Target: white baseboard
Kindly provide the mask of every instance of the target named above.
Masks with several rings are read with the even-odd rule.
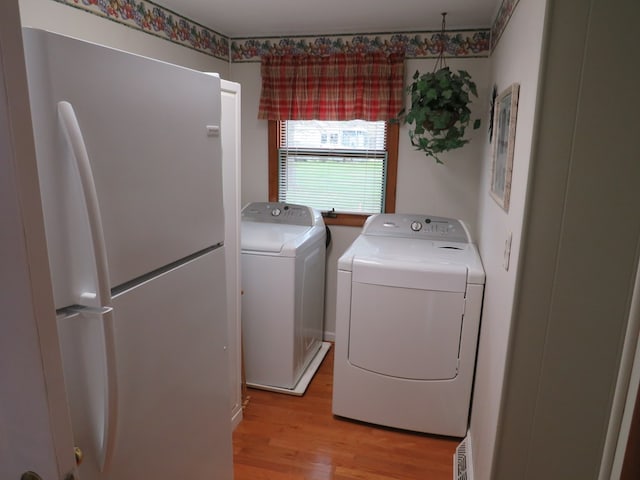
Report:
[[[243,412],[242,407],[238,408],[236,412],[232,414],[231,422],[232,428],[232,432],[239,425],[243,418]]]
[[[324,331],[323,334],[323,340],[326,341],[335,343],[335,332]]]

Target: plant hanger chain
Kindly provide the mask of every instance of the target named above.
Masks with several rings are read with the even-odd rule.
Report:
[[[434,73],[440,69],[447,67],[444,53],[444,49],[446,41],[445,40],[445,36],[446,18],[447,12],[441,13],[442,17],[442,21],[440,37],[440,51],[437,58],[433,71]]]

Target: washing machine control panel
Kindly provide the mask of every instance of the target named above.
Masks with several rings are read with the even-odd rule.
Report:
[[[432,240],[443,240],[453,242],[469,243],[470,239],[466,228],[460,220],[430,215],[382,214],[370,216],[361,232],[366,235],[391,236],[413,238],[420,238]]]
[[[318,222],[318,217],[321,221],[321,215],[309,207],[305,206],[280,202],[254,202],[246,206],[242,211],[242,220],[249,221],[272,223],[308,226],[315,226]]]

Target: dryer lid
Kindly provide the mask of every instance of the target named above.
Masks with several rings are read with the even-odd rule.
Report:
[[[441,272],[445,275],[463,273],[466,277],[466,283],[485,284],[485,273],[478,253],[475,244],[434,241],[421,239],[401,238],[380,236],[360,235],[338,260],[338,270],[353,271],[356,265],[356,259],[361,263],[376,265],[381,269],[419,271],[430,272],[437,275]]]
[[[408,261],[381,262],[371,258],[364,258],[355,256],[352,269],[353,274],[352,281],[359,283],[413,289],[452,292],[465,292],[467,284],[467,266],[459,264],[442,264],[435,262],[431,262],[427,265],[423,262]]]
[[[271,253],[285,253],[285,250],[295,250],[296,246],[300,245],[308,239],[314,227],[294,225],[278,224],[244,221],[241,227],[241,247],[243,251],[249,251]]]

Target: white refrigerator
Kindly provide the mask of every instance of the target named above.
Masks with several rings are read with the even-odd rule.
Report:
[[[224,227],[220,133],[220,78],[45,31],[25,28],[23,32],[31,110],[49,256],[65,375],[75,440],[85,457],[79,468],[80,480],[202,479],[229,480],[233,477],[227,346]]]

